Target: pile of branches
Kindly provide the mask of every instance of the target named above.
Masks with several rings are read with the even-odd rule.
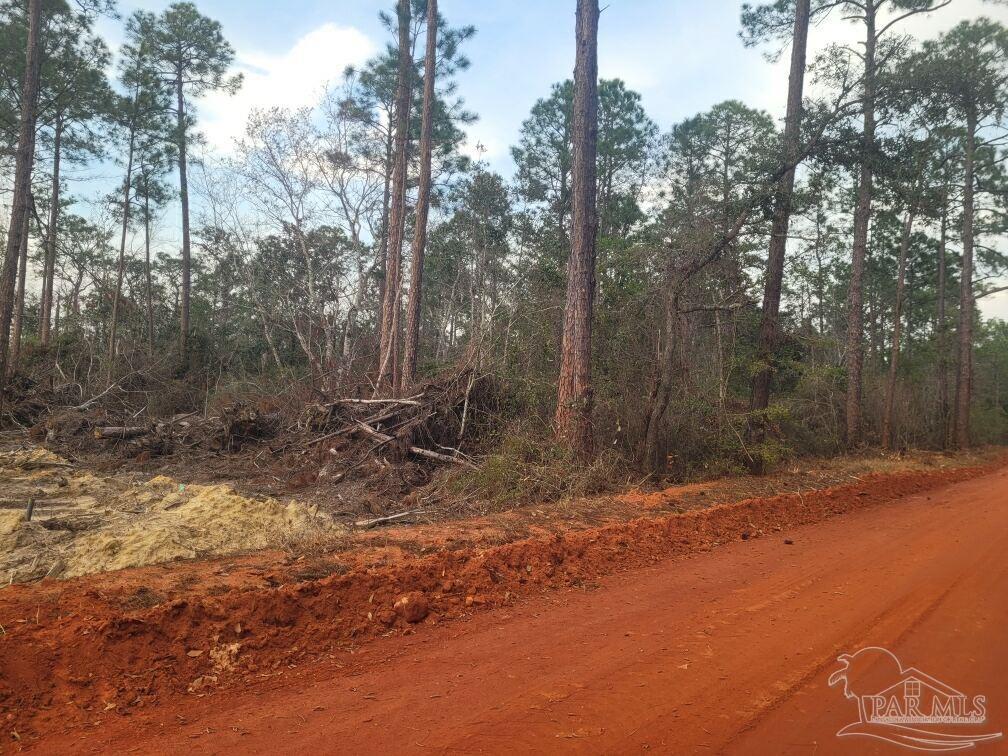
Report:
[[[320,469],[319,478],[338,483],[349,473],[376,455],[392,459],[416,458],[424,461],[474,467],[473,460],[461,449],[472,426],[472,417],[481,382],[472,368],[466,368],[440,377],[420,387],[408,397],[343,397],[311,404],[304,410],[303,425],[312,433],[308,438],[275,451],[314,446],[327,447],[334,460]],[[344,456],[335,445],[342,441],[355,441],[366,446],[356,461],[337,470],[338,460]]]
[[[115,451],[124,456],[160,456],[186,449],[229,452],[238,451],[245,445],[274,437],[280,426],[279,415],[260,412],[257,408],[242,402],[236,402],[223,407],[216,413],[203,416],[197,411],[182,413],[166,418],[147,421],[138,420],[138,415],[114,415],[106,410],[84,406],[64,408],[51,414],[30,430],[32,436],[49,444],[80,449],[101,449]]]
[[[462,450],[476,434],[477,403],[482,402],[487,382],[468,365],[442,375],[422,385],[406,396],[377,397],[360,386],[353,396],[298,395],[296,386],[285,396],[249,394],[231,398],[205,411],[180,412],[166,417],[152,417],[147,405],[135,410],[122,401],[122,389],[116,385],[80,404],[62,404],[47,396],[48,409],[29,430],[32,438],[49,446],[75,451],[109,453],[119,456],[146,459],[197,450],[216,453],[235,453],[255,446],[257,459],[266,454],[294,469],[310,464],[317,469],[318,482],[336,483],[371,459],[399,463],[448,464],[474,468],[473,459]]]
[[[0,428],[24,428],[33,426],[42,418],[51,413],[54,407],[69,407],[79,403],[79,399],[71,386],[65,384],[53,386],[32,376],[21,373],[14,373],[8,380],[5,393],[2,399],[2,411],[0,411]]]

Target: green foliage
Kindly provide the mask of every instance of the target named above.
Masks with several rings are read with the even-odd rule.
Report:
[[[227,76],[235,55],[233,47],[224,38],[221,24],[200,14],[195,5],[188,2],[177,2],[168,7],[158,18],[156,22],[139,28],[143,42],[149,45],[151,54],[163,78],[179,85],[189,97],[197,98],[216,89],[234,93],[242,84],[241,74]]]
[[[522,504],[563,500],[595,495],[609,491],[620,481],[622,461],[613,454],[604,452],[587,463],[577,457],[572,451],[557,444],[548,429],[516,426],[503,433],[499,443],[493,443],[491,452],[478,469],[460,473],[452,477],[451,486],[455,494],[468,500],[483,503],[491,508],[507,508]]]
[[[625,235],[644,218],[637,204],[643,187],[650,174],[657,128],[644,111],[639,94],[628,89],[623,81],[602,79],[599,85],[599,108],[597,174],[600,234],[603,238],[619,233]],[[526,202],[540,206],[545,214],[541,222],[556,239],[566,239],[566,226],[571,210],[571,187],[573,82],[568,80],[553,86],[549,97],[537,101],[522,126],[519,144],[511,149],[517,168],[516,181],[519,194]]]
[[[763,281],[781,151],[780,124],[772,115],[731,99],[658,130],[640,96],[619,79],[601,80],[597,156],[599,226],[593,329],[592,386],[597,447],[607,450],[587,466],[551,440],[571,219],[572,83],[558,81],[532,106],[511,152],[517,170],[511,179],[464,155],[465,126],[475,120],[459,93],[475,29],[439,21],[434,137],[434,195],[423,279],[420,364],[426,376],[464,363],[496,379],[494,410],[474,410],[467,430],[487,460],[480,470],[451,476],[458,494],[497,505],[596,494],[633,470],[680,478],[771,468],[796,454],[831,454],[842,448],[852,215],[862,153],[860,52],[834,45],[812,66],[821,100],[806,100],[801,138],[812,150],[798,171],[788,239],[779,342],[773,356],[773,403],[764,413],[750,412]],[[187,2],[127,18],[115,94],[106,78],[111,56],[93,30],[94,13],[54,0],[46,45],[39,155],[47,158],[56,116],[63,121],[65,158],[76,165],[96,158],[125,164],[129,144],[135,149],[129,197],[131,216],[122,295],[118,375],[144,363],[167,388],[157,410],[255,385],[274,390],[297,376],[322,393],[370,393],[386,270],[398,47],[391,43],[358,69],[348,70],[317,107],[291,111],[262,102],[232,155],[207,155],[190,170],[194,225],[190,374],[174,373],[182,271],[175,243],[172,170],[195,130],[195,114],[173,118],[208,92],[240,86],[231,72],[235,54],[219,25]],[[1008,32],[992,21],[977,18],[919,46],[888,22],[937,6],[933,0],[884,0],[870,4],[812,0],[813,19],[830,10],[864,26],[866,8],[879,10],[878,128],[869,157],[874,174],[870,243],[864,276],[865,401],[869,442],[876,439],[891,358],[896,279],[905,219],[916,212],[909,240],[894,407],[898,445],[943,446],[946,442],[960,296],[964,127],[976,115],[977,298],[994,291],[1008,264],[1002,239],[1008,226],[1005,155]],[[60,327],[54,348],[71,383],[106,374],[97,357],[107,345],[122,190],[113,201],[85,211],[66,193],[55,228]],[[1008,334],[1003,323],[977,321],[974,421],[978,442],[1008,440]],[[24,41],[23,3],[0,2],[0,134],[9,146],[15,130]],[[744,44],[769,44],[771,57],[791,41],[795,0],[742,5]],[[413,231],[423,70],[419,58],[411,66],[410,147],[407,164],[405,238]],[[412,0],[412,49],[423,49],[425,0]],[[35,191],[43,218],[51,186],[40,159]],[[142,257],[148,229],[156,233],[150,269]],[[155,331],[148,356],[147,297]],[[396,18],[383,14],[388,33],[395,36]],[[37,316],[25,318],[30,340]]]

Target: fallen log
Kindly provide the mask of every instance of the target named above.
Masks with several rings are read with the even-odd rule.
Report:
[[[355,521],[354,526],[362,528],[371,528],[377,525],[383,524],[399,520],[414,515],[423,513],[422,510],[412,510],[387,516],[380,517],[369,520]]]
[[[417,446],[411,445],[408,450],[413,454],[437,461],[452,463],[476,469],[476,465],[469,461],[464,459],[428,450]],[[378,441],[385,443],[391,442],[395,438],[380,432],[361,421],[357,421],[357,426],[361,431]]]
[[[419,394],[415,397],[398,399],[398,398],[383,399],[379,398],[366,399],[348,398],[341,398],[329,403],[329,407],[341,404],[352,405],[391,405],[414,406],[422,406],[422,402],[417,399],[423,395]]]
[[[411,446],[410,451],[416,455],[437,461],[452,463],[476,469],[476,465],[465,459],[425,449],[421,447]]]

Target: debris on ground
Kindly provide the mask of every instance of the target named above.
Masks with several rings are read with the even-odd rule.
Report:
[[[402,500],[430,483],[441,469],[464,471],[476,466],[490,406],[495,400],[490,380],[477,374],[472,367],[462,366],[424,382],[406,395],[378,395],[368,386],[350,386],[327,394],[295,382],[280,393],[251,389],[236,393],[222,393],[203,402],[192,390],[177,386],[170,392],[178,401],[153,401],[165,392],[146,385],[153,377],[134,374],[85,400],[69,387],[36,381],[15,392],[0,419],[9,428],[19,427],[34,442],[72,461],[106,471],[162,472],[183,481],[230,484],[245,495],[309,496],[327,512],[353,521],[397,516],[417,502]]]
[[[93,474],[44,449],[0,454],[0,576],[4,583],[31,581],[44,577],[65,578],[105,571],[212,555],[226,555],[308,541],[338,541],[344,531],[327,513],[301,502],[282,502],[271,497],[244,497],[225,484],[210,485],[184,484],[160,474],[148,480]],[[33,501],[34,514],[30,522],[24,517],[27,501]]]

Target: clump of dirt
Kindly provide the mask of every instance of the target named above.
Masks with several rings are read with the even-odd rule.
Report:
[[[274,498],[242,496],[227,485],[186,485],[164,476],[143,480],[92,474],[43,449],[0,455],[0,486],[5,494],[0,511],[0,573],[8,583],[29,581],[45,577],[68,578],[92,573],[213,555],[226,555],[327,538],[336,543],[344,531],[329,515],[301,502],[284,503]],[[28,500],[35,502],[32,521],[25,520]]]

